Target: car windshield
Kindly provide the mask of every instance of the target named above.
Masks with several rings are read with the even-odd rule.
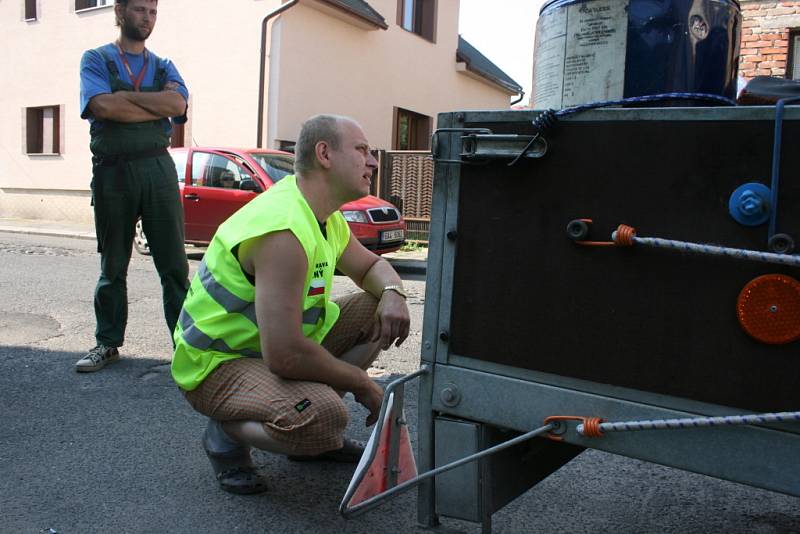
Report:
[[[279,155],[264,153],[250,153],[251,156],[268,175],[273,182],[277,182],[286,176],[293,173],[293,158],[288,156]]]

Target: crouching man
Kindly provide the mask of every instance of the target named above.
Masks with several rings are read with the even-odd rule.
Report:
[[[265,480],[254,470],[250,454],[251,446],[295,459],[358,462],[364,445],[342,437],[349,417],[341,397],[348,391],[370,411],[366,425],[376,422],[384,392],[365,372],[380,351],[407,339],[410,321],[401,280],[389,263],[366,249],[353,237],[339,207],[368,194],[375,161],[361,127],[349,118],[321,115],[304,122],[296,147],[295,176],[285,177],[232,216],[217,231],[192,282],[174,334],[176,345],[171,374],[194,409],[210,418],[202,442],[222,489],[235,493],[256,493],[266,490]],[[335,268],[349,277],[364,291],[331,301],[331,287]]]

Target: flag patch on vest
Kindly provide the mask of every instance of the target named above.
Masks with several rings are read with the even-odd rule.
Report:
[[[307,407],[311,405],[311,401],[310,400],[306,398],[301,401],[295,405],[295,409],[299,412],[302,413]]]
[[[312,280],[310,284],[309,290],[306,296],[311,296],[320,295],[324,294],[325,290],[325,280],[320,278]]]

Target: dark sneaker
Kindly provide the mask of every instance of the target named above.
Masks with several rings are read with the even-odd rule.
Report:
[[[329,451],[316,455],[289,455],[288,460],[303,462],[312,461],[323,461],[345,463],[358,463],[365,449],[365,443],[363,442],[347,438],[345,438],[343,446],[339,449]]]
[[[266,480],[258,473],[251,460],[250,447],[238,443],[225,433],[217,420],[209,419],[208,425],[203,435],[202,443],[220,487],[225,491],[237,494],[252,494],[264,492],[267,488]]]
[[[119,359],[119,353],[117,347],[107,347],[103,345],[97,345],[88,352],[86,356],[81,359],[74,365],[77,372],[92,372],[100,370],[106,365]]]

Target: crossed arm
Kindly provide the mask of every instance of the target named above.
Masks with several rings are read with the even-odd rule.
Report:
[[[181,95],[167,84],[166,89],[158,92],[141,92],[121,91],[97,95],[90,100],[88,107],[93,116],[100,120],[112,120],[117,122],[134,123],[181,116],[185,112],[186,102]]]

